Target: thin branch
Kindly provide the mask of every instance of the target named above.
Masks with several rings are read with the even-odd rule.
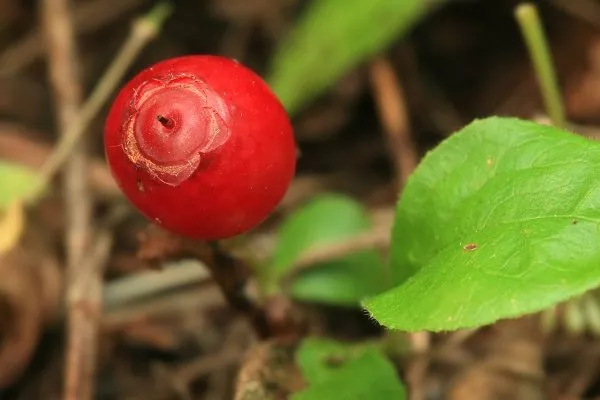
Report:
[[[65,132],[77,115],[82,96],[79,75],[77,56],[69,7],[69,3],[64,0],[43,0],[42,5],[42,15],[48,46],[48,60],[49,76],[57,106],[57,117],[60,132]],[[68,153],[69,167],[65,172],[65,194],[66,208],[69,212],[67,224],[67,252],[70,266],[78,263],[81,259],[88,241],[89,235],[88,228],[90,224],[90,201],[87,195],[86,178],[81,174],[87,170],[87,162],[83,148],[79,147]]]
[[[73,14],[74,28],[77,34],[91,32],[112,22],[120,16],[138,6],[144,2],[144,0],[96,0],[85,2],[76,2],[75,8]],[[24,37],[8,48],[0,54],[0,76],[9,76],[17,73],[24,68],[28,67],[44,54],[44,34],[42,30],[36,29]]]
[[[74,42],[74,29],[67,0],[44,0],[42,13],[49,46],[50,74],[59,110],[60,129],[63,133],[57,148],[44,165],[40,174],[42,183],[34,188],[30,200],[38,199],[52,178],[60,169],[65,161],[72,158],[66,173],[66,207],[72,217],[68,223],[67,242],[68,268],[67,275],[67,322],[68,326],[64,400],[89,400],[93,397],[98,329],[102,305],[101,300],[103,271],[112,241],[110,230],[100,231],[90,253],[86,255],[86,247],[89,243],[91,220],[89,193],[86,186],[87,176],[84,154],[78,144],[87,127],[115,88],[131,63],[146,43],[157,34],[160,26],[170,11],[169,4],[160,3],[147,15],[134,23],[131,35],[82,110],[77,110],[81,95],[77,74],[77,60]]]
[[[70,4],[67,0],[45,0],[41,2],[44,33],[47,40],[49,73],[57,108],[58,123],[62,138],[77,115],[82,96],[78,66],[78,62]],[[80,264],[89,244],[91,233],[91,200],[87,186],[87,157],[83,143],[69,152],[68,164],[64,174],[64,192],[66,215],[66,241],[68,298],[76,288],[81,276]],[[89,341],[86,333],[89,329],[86,325],[80,322],[79,313],[70,313],[68,321],[66,377],[65,399],[91,400],[93,390],[93,367],[80,362],[78,353],[82,353],[82,348],[86,348],[85,357],[95,359],[94,343]]]
[[[161,26],[172,11],[171,3],[163,2],[155,6],[149,13],[135,21],[132,26],[131,32],[121,49],[83,106],[78,116],[71,118],[70,125],[66,128],[62,139],[58,144],[54,151],[46,161],[40,172],[40,183],[32,189],[29,199],[35,201],[40,197],[50,181],[59,170],[72,151],[76,147],[92,121],[118,85],[130,66],[145,46],[160,33]]]
[[[396,177],[398,181],[398,188],[402,187],[418,163],[418,155],[415,143],[410,134],[410,120],[404,96],[404,91],[391,64],[386,58],[379,57],[372,60],[370,71],[371,82],[381,121],[387,137],[389,152],[396,169]]]
[[[112,229],[116,223],[125,213],[124,208],[118,207],[106,219],[97,233],[95,241],[84,261],[78,266],[81,271],[70,281],[67,290],[69,340],[67,350],[65,377],[64,400],[91,400],[94,396],[94,388],[97,346],[102,308],[102,281],[103,273],[109,257],[113,241]]]
[[[248,294],[248,283],[252,274],[252,268],[243,260],[230,254],[219,242],[209,243],[211,262],[205,262],[213,278],[221,289],[223,294],[233,309],[237,310],[246,315],[250,320],[257,334],[263,339],[271,336],[272,332],[269,319],[264,309],[252,298]]]
[[[410,134],[410,119],[404,96],[404,91],[393,67],[387,58],[380,57],[374,59],[371,64],[371,81],[381,120],[388,139],[389,151],[396,167],[396,178],[398,182],[397,186],[399,191],[404,186],[417,165],[419,160],[416,144]],[[407,379],[410,386],[410,400],[421,400],[425,398],[425,379],[429,363],[425,360],[416,360],[409,365],[407,373]],[[430,336],[428,332],[417,332],[409,334],[409,341],[413,350],[417,352],[422,352],[428,350],[430,343]]]
[[[134,322],[177,313],[191,312],[195,314],[203,311],[225,307],[226,303],[220,288],[216,285],[204,282],[192,281],[191,283],[163,294],[148,292],[148,296],[138,299],[131,303],[117,303],[110,300],[111,308],[105,307],[101,323],[101,330],[109,332],[117,330]]]
[[[198,261],[194,260],[186,260],[175,263],[176,265],[165,266],[160,270],[151,270],[125,277],[115,281],[107,285],[104,292],[104,303],[107,311],[113,310],[143,298],[155,296],[163,292],[171,291],[175,288],[179,288],[193,284],[197,285],[210,279],[210,274],[205,265]]]
[[[258,298],[251,288],[253,270],[247,261],[232,254],[225,248],[221,242],[199,242],[195,240],[174,235],[170,232],[162,229],[155,225],[150,225],[143,236],[142,234],[138,257],[143,260],[153,263],[162,263],[169,261],[188,259],[196,259],[202,262],[210,272],[210,276],[219,287],[224,297],[232,309],[237,311],[249,318],[256,332],[262,339],[271,336],[271,327],[268,318]]]

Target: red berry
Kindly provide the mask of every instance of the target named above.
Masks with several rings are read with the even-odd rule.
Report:
[[[232,60],[216,56],[185,56],[162,61],[142,71],[123,87],[110,109],[104,132],[105,150],[110,168],[121,189],[132,203],[147,217],[171,231],[192,238],[210,240],[232,237],[256,226],[270,214],[282,198],[295,172],[296,149],[291,125],[284,108],[262,79],[249,69]]]

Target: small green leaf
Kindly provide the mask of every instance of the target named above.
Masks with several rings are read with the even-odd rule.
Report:
[[[387,327],[409,331],[427,330],[436,331],[473,327],[542,310],[598,286],[600,281],[600,143],[554,128],[516,119],[495,117],[474,122],[448,139],[426,157],[410,179],[399,202],[392,239],[392,273],[396,287],[363,303],[378,321]]]
[[[0,210],[4,209],[10,204],[16,200],[27,196],[30,190],[39,180],[35,172],[18,164],[0,161]]]
[[[352,345],[329,339],[313,338],[306,338],[302,343],[296,354],[296,362],[301,369],[306,380],[311,384],[317,384],[328,380],[338,371],[340,366],[354,360],[358,357],[364,354],[366,350],[371,349],[375,350],[378,348],[373,344],[368,344]]]
[[[353,346],[329,340],[311,339],[306,339],[297,352],[297,363],[309,384],[309,388],[290,396],[294,400],[351,400],[387,400],[391,399],[402,400],[406,398],[405,390],[399,379],[393,366],[376,347],[367,345],[363,346]]]
[[[332,340],[325,339],[307,338],[302,343],[296,354],[296,361],[308,383],[312,385],[326,381],[334,375],[341,363],[345,363],[357,357],[348,355],[351,348],[349,345]]]
[[[329,194],[314,199],[292,215],[281,226],[270,272],[276,280],[290,272],[297,260],[308,251],[342,241],[369,229],[371,222],[360,204],[345,196]],[[358,306],[363,298],[379,293],[385,289],[384,273],[386,268],[381,256],[374,249],[356,252],[335,260],[320,263],[296,276],[292,285],[292,295],[298,299],[340,305]]]
[[[268,80],[288,111],[293,113],[333,84],[344,74],[372,55],[382,50],[409,29],[420,19],[432,1],[418,0],[362,0],[358,1],[336,0],[320,0],[311,2],[274,58],[271,73]]]
[[[360,306],[360,301],[366,297],[382,292],[385,288],[383,271],[385,267],[379,255],[373,251],[364,251],[346,256],[342,259],[320,264],[309,270],[301,273],[294,283],[292,289],[292,294],[297,300],[313,301],[341,306]]]

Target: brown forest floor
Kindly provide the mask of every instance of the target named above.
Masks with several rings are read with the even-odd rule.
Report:
[[[135,212],[107,232],[115,245],[99,258],[106,260],[106,310],[99,319],[100,335],[96,387],[96,399],[231,399],[239,369],[253,380],[258,367],[264,376],[290,370],[282,379],[295,386],[296,372],[269,359],[269,349],[260,348],[244,363],[243,354],[257,342],[247,321],[231,311],[211,281],[191,267],[164,272],[174,281],[167,289],[134,277],[157,265],[146,260],[182,255],[181,242],[156,232]],[[512,12],[516,1],[508,0],[452,1],[417,26],[404,40],[396,42],[385,55],[400,80],[409,117],[404,123],[415,143],[418,156],[475,117],[497,114],[534,118],[542,111],[537,88]],[[600,398],[600,341],[586,335],[558,333],[543,343],[535,339],[528,319],[500,323],[475,332],[411,337],[415,353],[397,363],[416,399],[559,399]],[[378,118],[385,101],[379,101],[382,63],[366,62],[293,120],[301,152],[297,177],[279,210],[252,238],[255,248],[270,246],[271,230],[280,218],[316,193],[327,191],[347,193],[388,218],[395,201],[394,168],[385,133],[390,128]],[[64,234],[70,213],[59,193],[45,200],[30,216],[27,239],[20,245],[22,252],[0,259],[0,367],[1,399],[61,399],[65,334],[60,300],[64,299]],[[43,43],[35,36],[41,0],[0,0],[0,65],[0,158],[39,167],[50,151],[57,131]],[[185,53],[217,53],[234,57],[260,72],[264,70],[279,38],[293,24],[300,0],[179,0],[160,37],[147,47],[129,71],[128,77],[157,60]],[[600,3],[590,0],[554,0],[540,3],[549,32],[570,121],[582,125],[582,133],[600,137]],[[130,20],[151,6],[151,0],[79,0],[74,3],[83,91],[88,94],[129,32]],[[378,332],[362,312],[303,305],[291,308],[310,321],[309,330],[343,338],[364,337]],[[94,213],[98,221],[119,194],[103,161],[101,132],[107,109],[102,110],[88,134],[92,157],[89,195],[94,199]],[[145,294],[133,303],[123,301],[123,286],[128,297],[138,290]],[[98,233],[100,225],[85,228]],[[275,319],[280,309],[268,311]]]

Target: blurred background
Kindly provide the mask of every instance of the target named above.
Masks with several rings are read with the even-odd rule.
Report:
[[[346,239],[359,232],[360,238],[335,247],[300,248],[294,256],[294,268],[325,264],[363,250],[385,259],[397,195],[422,155],[475,118],[502,114],[540,120],[545,118],[536,80],[514,14],[515,0],[175,0],[163,25],[126,67],[118,86],[152,63],[177,55],[196,53],[217,54],[235,58],[264,77],[282,101],[292,118],[300,153],[296,178],[275,214],[259,228],[226,244],[228,254],[248,261],[259,270],[282,251],[277,245],[280,231],[315,229],[316,220],[340,226],[324,236]],[[53,181],[53,190],[28,210],[22,236],[14,246],[0,253],[0,399],[87,399],[83,396],[63,397],[63,376],[73,361],[65,355],[65,299],[76,297],[80,303],[66,302],[70,313],[83,313],[82,336],[80,383],[92,380],[96,399],[225,399],[282,398],[302,385],[287,345],[277,361],[262,347],[249,322],[228,306],[203,264],[218,261],[155,228],[126,205],[105,164],[101,135],[109,104],[117,89],[113,87],[107,100],[89,122],[82,145],[64,172]],[[10,199],[28,189],[67,125],[77,116],[77,105],[90,95],[132,32],[132,25],[158,3],[152,0],[0,0],[0,205],[9,210]],[[531,320],[524,318],[474,331],[402,337],[395,365],[415,399],[575,399],[600,397],[600,346],[594,334],[572,319],[541,342],[532,333]],[[576,132],[592,138],[600,137],[600,2],[593,0],[547,0],[537,2],[548,36],[568,118]],[[281,331],[309,332],[352,341],[381,336],[382,330],[355,305],[360,294],[317,284],[308,284],[265,304],[266,314]],[[72,25],[76,51],[74,56],[59,43],[50,33]],[[76,266],[92,272],[88,286],[71,284]],[[243,397],[244,385],[257,382],[267,388],[261,397]],[[92,244],[79,263],[73,263],[78,242],[87,238]],[[7,217],[0,230],[14,232],[16,223]],[[252,277],[245,282],[249,297],[256,288]],[[359,276],[370,276],[372,265],[362,265]],[[84,350],[98,342],[97,351],[89,354]],[[68,4],[67,13],[61,12],[60,3]],[[114,218],[115,207],[126,207]],[[102,288],[92,277],[102,276]],[[252,348],[254,357],[242,357]]]

